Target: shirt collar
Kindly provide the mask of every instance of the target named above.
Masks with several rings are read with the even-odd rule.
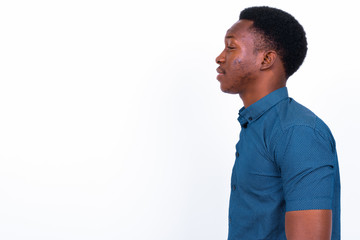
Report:
[[[288,92],[286,87],[284,87],[274,91],[252,104],[248,107],[247,108],[243,107],[239,110],[239,115],[238,120],[240,123],[242,128],[246,128],[248,123],[250,123],[254,121],[260,117],[268,110],[282,100],[286,98],[288,98]]]

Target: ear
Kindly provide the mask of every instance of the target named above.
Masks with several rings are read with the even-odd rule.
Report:
[[[264,52],[262,61],[260,70],[266,70],[270,68],[274,64],[277,59],[278,56],[276,52],[274,51],[267,51],[265,52]]]

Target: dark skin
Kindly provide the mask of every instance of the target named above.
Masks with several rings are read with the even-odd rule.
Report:
[[[255,51],[255,43],[254,45],[255,34],[248,30],[252,25],[252,21],[244,20],[240,20],[229,29],[225,37],[225,48],[221,54],[216,58],[216,62],[221,66],[216,70],[220,73],[217,78],[221,85],[221,90],[227,93],[239,94],[243,102],[245,107],[247,107],[273,91],[286,85],[286,78],[284,68],[280,59],[276,52],[272,50],[261,50]]]
[[[217,71],[220,75],[216,76],[220,83],[220,87],[222,91],[227,93],[238,94],[242,100],[246,109],[249,106],[275,90],[286,86],[287,80],[284,67],[280,57],[275,50],[267,49],[258,49],[256,44],[259,39],[257,34],[251,31],[252,21],[246,20],[240,20],[233,25],[227,32],[225,38],[225,48],[215,60],[219,65]],[[290,211],[285,214],[285,231],[288,240],[331,240],[332,211],[324,209],[316,210]]]

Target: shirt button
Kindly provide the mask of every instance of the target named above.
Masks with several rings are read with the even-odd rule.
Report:
[[[236,185],[233,185],[232,188],[233,191],[237,190],[236,189]]]
[[[236,153],[236,157],[239,157],[239,153],[237,151]]]
[[[231,223],[231,218],[229,216],[229,223]]]
[[[249,121],[253,120],[252,119],[252,117],[249,117]]]

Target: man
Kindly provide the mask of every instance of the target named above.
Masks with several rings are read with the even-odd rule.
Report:
[[[307,45],[305,33],[302,27],[293,16],[281,10],[268,7],[252,7],[242,11],[239,19],[227,32],[225,38],[225,50],[215,59],[219,65],[217,78],[221,85],[221,90],[226,93],[239,94],[245,106],[240,109],[238,119],[241,125],[240,139],[236,146],[236,158],[232,173],[229,215],[229,240],[246,239],[287,240],[319,240],[340,239],[340,186],[338,162],[334,138],[325,123],[309,110],[288,96],[286,85],[287,80],[301,65],[306,55]]]

